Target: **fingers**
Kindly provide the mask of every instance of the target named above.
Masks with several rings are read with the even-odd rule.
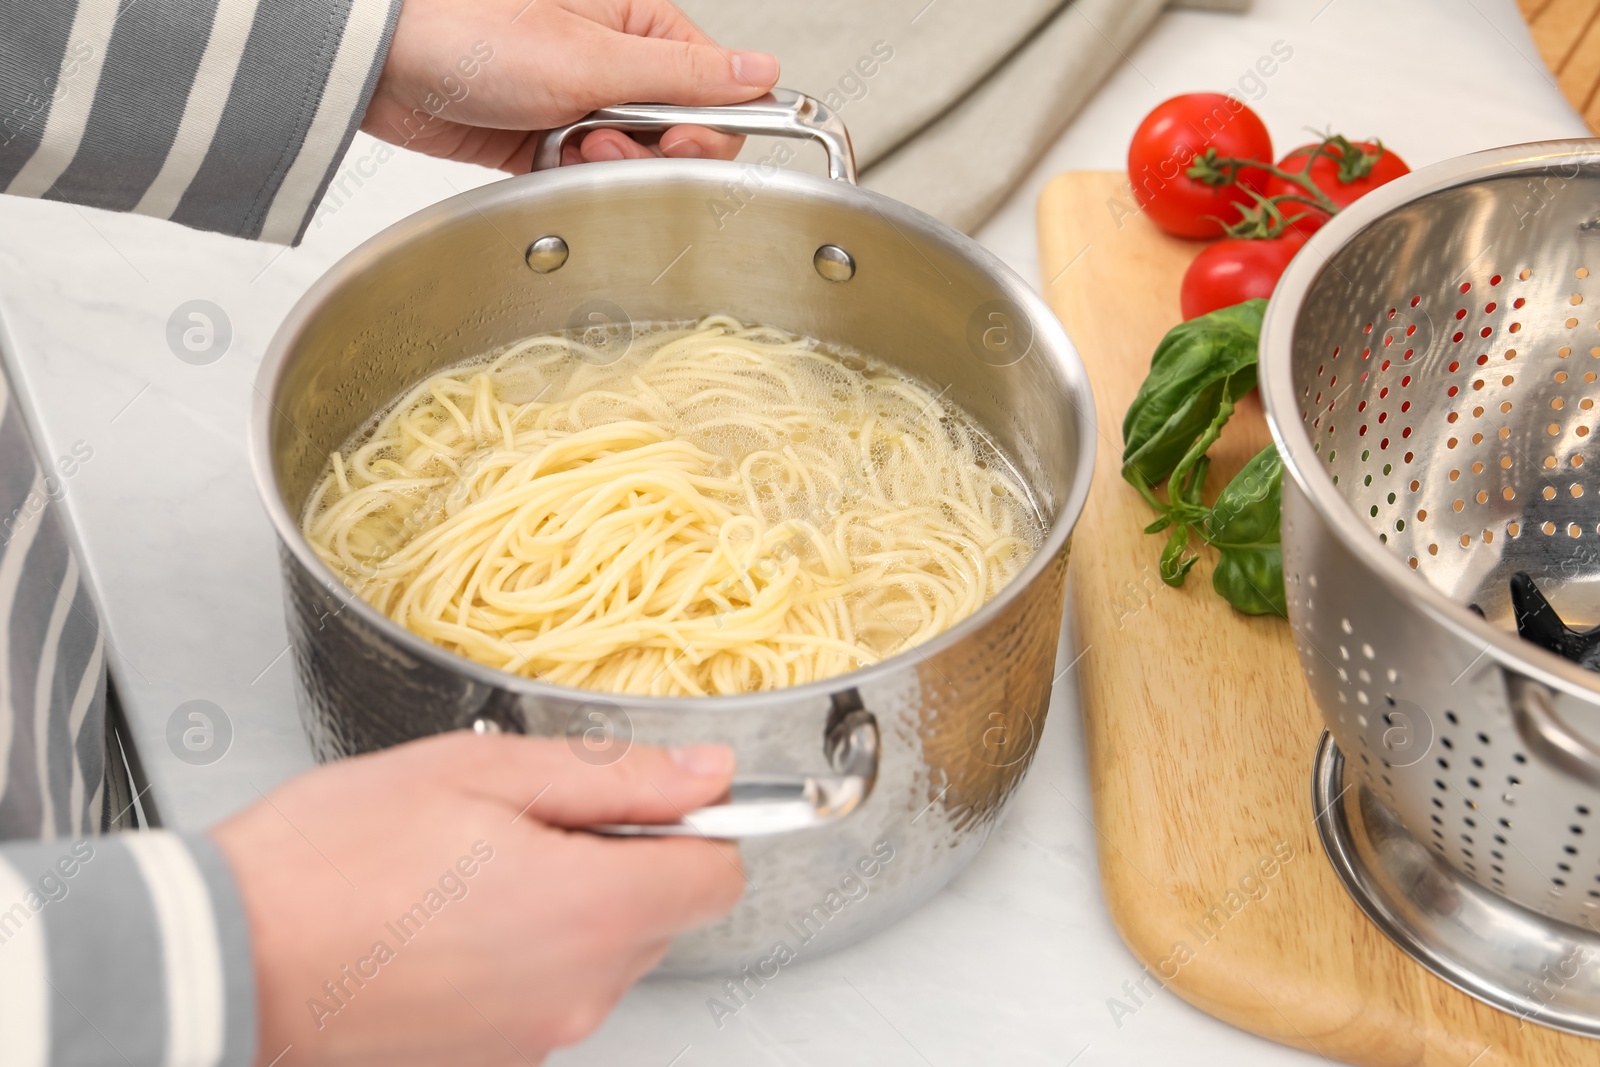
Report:
[[[563,760],[549,790],[529,812],[547,825],[579,828],[600,823],[623,822],[672,822],[697,808],[710,804],[727,792],[735,764],[732,750],[722,745],[697,745],[672,750],[637,746],[611,765],[594,766],[569,756]]]
[[[624,33],[640,37],[657,38],[702,45],[714,46],[715,42],[680,9],[666,0],[613,0],[617,5],[618,24]],[[691,126],[680,126],[665,131],[657,141],[661,154],[673,158],[699,158],[732,159],[737,155],[745,138]],[[625,146],[616,146],[623,156],[614,155],[609,147],[602,149],[602,155],[591,155],[586,142],[581,158],[591,162],[620,158],[644,158]],[[777,82],[775,71],[771,83]]]
[[[715,132],[702,127],[685,125],[673,127],[661,134],[658,141],[661,154],[673,158],[700,158],[733,159],[742,145],[744,138]],[[563,152],[563,165],[573,162],[601,162],[652,158],[657,154],[634,138],[616,130],[597,130],[585,137],[578,149],[570,154]]]
[[[671,947],[671,939],[662,939],[641,948],[632,961],[623,971],[624,986],[616,1000],[621,1000],[621,993],[624,993],[658,965]]]
[[[661,150],[664,155],[675,158],[699,158],[732,159],[737,155],[744,142],[743,137],[716,132],[702,127],[685,125],[673,127],[663,133],[660,139]]]
[[[506,808],[508,820],[519,813],[544,824],[574,828],[609,822],[670,822],[721,797],[727,790],[734,768],[733,752],[724,745],[696,745],[671,750],[636,744],[608,764],[594,764],[580,757],[567,740],[499,735],[480,735],[459,731],[391,750],[428,768],[427,773],[464,792],[491,797]]]
[[[676,4],[665,0],[609,0],[616,19],[612,24],[617,26],[625,33],[638,36],[654,37],[709,44],[714,42]]]
[[[615,130],[596,130],[584,138],[579,149],[579,155],[582,162],[603,162],[654,158],[655,153],[626,134]]]
[[[618,34],[606,34],[597,50],[595,61],[587,65],[590,76],[584,89],[589,97],[611,104],[623,102],[649,102],[689,105],[719,105],[746,101],[764,94],[776,84],[779,72],[778,59],[765,53],[726,51],[709,44]]]
[[[611,903],[614,915],[628,917],[638,941],[655,942],[710,923],[731,911],[747,885],[737,847],[731,843],[698,838],[656,839],[617,839],[593,837],[583,842],[570,842],[583,848],[582,869],[595,872],[595,885],[606,885],[617,896]]]

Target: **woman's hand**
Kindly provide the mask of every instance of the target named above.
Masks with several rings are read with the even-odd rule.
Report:
[[[293,1065],[381,1063],[392,1067],[536,1063],[552,1048],[576,1042],[595,1029],[628,987],[660,960],[673,936],[727,914],[743,891],[744,875],[734,846],[700,839],[610,839],[566,829],[606,822],[668,821],[723,794],[732,775],[732,754],[724,746],[698,746],[673,752],[636,746],[614,764],[596,767],[579,759],[564,741],[460,732],[325,766],[293,781],[212,830],[239,883],[254,945],[261,1034],[257,1064],[265,1066],[292,1044]]]
[[[632,102],[715,105],[743,102],[763,95],[777,83],[778,61],[769,54],[720,49],[668,0],[404,0],[390,51],[361,127],[373,136],[423,153],[522,173],[528,171],[543,131],[567,124],[598,108]],[[733,158],[743,139],[691,126],[678,126],[655,136],[630,137],[617,131],[597,130],[563,152],[563,163],[650,157],[652,142],[667,156]]]

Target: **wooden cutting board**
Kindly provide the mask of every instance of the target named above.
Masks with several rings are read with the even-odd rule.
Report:
[[[1154,514],[1120,475],[1122,419],[1163,333],[1179,321],[1178,287],[1184,269],[1200,245],[1168,237],[1137,213],[1118,172],[1061,174],[1043,192],[1039,208],[1041,267],[1047,297],[1079,349],[1093,383],[1101,432],[1095,482],[1073,542],[1072,583],[1081,655],[1080,680],[1103,887],[1113,921],[1152,977],[1120,996],[1113,1014],[1136,1014],[1166,976],[1166,988],[1210,1014],[1252,1032],[1338,1060],[1377,1067],[1600,1064],[1600,1044],[1526,1023],[1465,996],[1409,959],[1365,918],[1340,884],[1317,841],[1310,798],[1312,762],[1322,722],[1303,681],[1286,623],[1236,614],[1210,587],[1211,558],[1204,553],[1182,590],[1163,586],[1156,573],[1163,538],[1140,532]],[[1207,499],[1269,440],[1259,402],[1251,394],[1216,447]]]
[[[1529,26],[1534,43],[1567,99],[1584,118],[1591,131],[1600,133],[1600,0],[1518,0],[1518,7]]]

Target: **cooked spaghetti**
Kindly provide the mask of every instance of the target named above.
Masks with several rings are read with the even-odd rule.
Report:
[[[331,460],[302,520],[308,541],[358,595],[407,629],[483,664],[561,684],[618,693],[669,695],[729,694],[801,684],[859,668],[925,641],[976,610],[1018,572],[1036,550],[1043,531],[1026,493],[998,452],[961,412],[916,381],[780,331],[716,315],[693,326],[655,329],[636,337],[620,359],[572,334],[541,335],[428,379],[407,394]]]

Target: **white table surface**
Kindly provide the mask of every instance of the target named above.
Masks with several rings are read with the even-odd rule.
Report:
[[[1,340],[53,458],[84,442],[94,455],[67,484],[66,504],[81,534],[112,650],[109,659],[163,817],[170,826],[201,827],[311,764],[292,702],[275,549],[248,472],[243,431],[258,360],[278,322],[311,281],[362,238],[423,205],[495,178],[485,171],[396,154],[297,249],[289,252],[65,205],[0,198],[0,308],[9,334]],[[562,1065],[926,1064],[1100,1065],[1169,1062],[1236,1067],[1317,1062],[1214,1021],[1163,992],[1117,1024],[1107,1004],[1142,968],[1117,939],[1100,897],[1073,674],[1059,688],[1035,765],[1009,816],[975,864],[915,915],[857,947],[790,967],[720,1031],[705,1006],[717,980],[649,981],[633,991],[595,1037],[551,1060]],[[1037,285],[1033,207],[1041,185],[1060,169],[1121,167],[1130,131],[1153,104],[1180,91],[1230,89],[1277,40],[1294,50],[1253,101],[1282,147],[1304,140],[1306,126],[1381,137],[1415,166],[1491,145],[1585,133],[1538,59],[1510,0],[1258,0],[1249,17],[1183,12],[1164,15],[978,237]],[[165,344],[166,319],[179,304],[200,297],[221,305],[233,326],[230,352],[207,367],[181,363]],[[235,733],[227,756],[207,768],[185,765],[166,748],[166,722],[178,705],[199,698],[223,708]],[[1062,666],[1076,654],[1064,636]]]

